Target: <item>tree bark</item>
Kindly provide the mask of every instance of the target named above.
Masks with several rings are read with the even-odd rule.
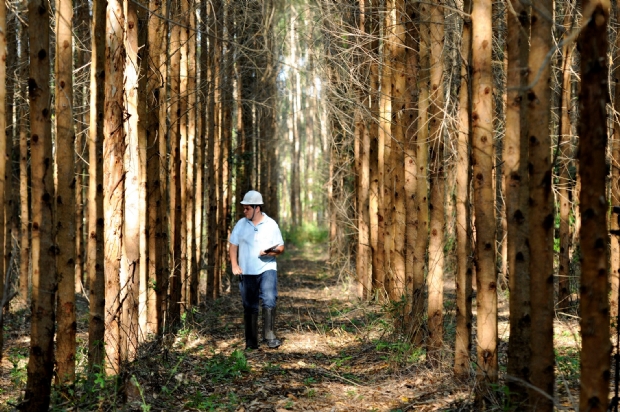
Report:
[[[609,304],[607,233],[607,203],[600,200],[606,198],[605,183],[606,176],[605,153],[607,145],[606,116],[606,105],[608,101],[608,81],[607,54],[608,48],[607,27],[609,19],[609,2],[585,0],[583,4],[582,30],[578,45],[581,52],[581,89],[579,95],[579,107],[580,119],[578,125],[579,142],[578,159],[582,185],[579,197],[582,220],[580,233],[581,261],[581,295],[580,304],[582,345],[581,349],[580,410],[594,412],[607,410],[609,391],[610,365]]]
[[[529,176],[527,166],[529,157],[527,134],[525,89],[527,85],[527,68],[529,52],[529,32],[530,22],[529,9],[518,0],[514,0],[510,3],[515,13],[507,12],[508,35],[507,42],[508,55],[507,78],[506,133],[504,145],[504,170],[506,185],[505,197],[507,228],[507,249],[509,278],[510,332],[508,356],[508,372],[513,379],[507,381],[511,392],[511,401],[516,405],[527,404],[527,387],[522,384],[529,382],[530,364],[530,348],[529,344],[531,336],[529,250],[528,236],[529,220]]]
[[[443,57],[444,39],[444,15],[443,0],[440,0],[430,8],[429,36],[430,40],[430,105],[429,110],[430,175],[431,184],[430,203],[430,237],[428,249],[429,256],[427,284],[428,290],[428,329],[429,337],[427,349],[432,358],[443,346],[443,293],[444,281],[443,277],[444,267],[445,195],[445,188],[446,182],[444,166],[444,150],[445,144],[442,129],[444,110],[444,89],[443,85],[444,71]]]
[[[550,123],[551,105],[551,66],[544,61],[553,46],[552,40],[553,0],[539,1],[532,9],[530,50],[528,68],[528,82],[530,86],[526,91],[527,117],[527,134],[529,142],[529,242],[530,249],[536,251],[536,259],[530,259],[529,265],[530,279],[531,325],[531,360],[530,377],[532,385],[552,397],[554,390],[554,368],[553,335],[554,301],[550,297],[554,295],[553,269],[554,219],[552,180]],[[553,411],[553,402],[534,388],[530,388],[529,393],[530,403],[537,411]]]
[[[30,72],[29,85],[32,181],[32,265],[31,336],[30,355],[28,365],[28,379],[24,399],[23,410],[34,411],[47,410],[50,400],[50,391],[54,362],[54,345],[55,323],[54,292],[56,288],[56,272],[53,211],[54,187],[52,168],[53,161],[51,131],[51,92],[49,87],[50,69],[49,16],[47,2],[31,1],[28,5],[30,53]],[[4,115],[0,115],[0,119],[4,119]]]
[[[92,22],[91,31],[92,51],[90,81],[89,162],[88,209],[88,245],[87,245],[90,312],[89,321],[89,348],[88,352],[89,368],[91,372],[102,366],[104,357],[105,301],[104,249],[103,188],[103,169],[104,111],[105,93],[104,82],[105,78],[106,12],[105,2],[98,0],[94,0],[92,8]]]
[[[470,190],[471,174],[471,167],[470,160],[471,152],[469,144],[471,135],[471,90],[472,21],[470,16],[464,17],[461,41],[461,78],[459,96],[459,125],[457,145],[456,184],[455,194],[456,202],[456,328],[454,371],[456,376],[462,379],[469,376],[470,366],[470,351],[472,340],[472,262],[470,256],[472,247],[471,242]],[[463,4],[464,13],[471,15],[472,0],[465,0]]]
[[[74,142],[75,134],[73,119],[73,57],[72,36],[73,4],[72,0],[59,0],[56,9],[56,54],[55,87],[56,153],[57,180],[56,205],[57,226],[56,239],[57,245],[56,264],[58,288],[57,297],[57,351],[56,355],[57,375],[57,383],[63,385],[71,384],[75,378],[76,333],[75,290],[76,215]]]
[[[494,209],[493,168],[493,118],[492,95],[493,88],[491,60],[492,40],[492,6],[490,0],[473,0],[472,16],[472,148],[474,204],[476,241],[475,250],[477,305],[477,380],[478,384],[476,396],[478,404],[484,403],[493,383],[498,380],[497,333],[497,308],[496,257],[495,247],[496,229]]]
[[[117,0],[108,0],[106,16],[105,81],[104,127],[103,155],[104,221],[105,322],[105,332],[104,337],[106,357],[106,373],[113,375],[120,373],[122,340],[121,327],[122,315],[120,273],[121,269],[123,225],[124,183],[123,162],[125,151],[124,124],[124,113],[125,103],[123,94],[124,90],[125,47],[123,42],[125,19],[122,3]]]

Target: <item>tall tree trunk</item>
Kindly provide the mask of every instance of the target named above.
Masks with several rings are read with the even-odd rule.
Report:
[[[404,0],[395,0],[394,4],[395,14],[394,26],[392,35],[393,39],[391,52],[393,61],[392,80],[392,139],[394,143],[391,153],[391,157],[393,189],[392,195],[393,199],[393,207],[390,212],[393,229],[392,234],[393,245],[390,258],[392,275],[390,289],[393,299],[399,301],[407,299],[405,276],[405,237],[406,217],[404,184],[405,180],[405,155],[404,148],[406,144],[405,132],[408,125],[406,116],[407,88],[406,82],[408,77],[405,42],[406,25],[407,15]],[[401,310],[399,324],[404,324],[405,312]]]
[[[384,21],[382,29],[382,37],[384,42],[381,73],[381,91],[379,103],[379,146],[380,178],[379,185],[381,218],[379,225],[383,225],[382,231],[383,235],[383,262],[384,278],[379,280],[379,290],[383,293],[387,292],[390,299],[395,299],[391,292],[390,283],[392,275],[392,269],[390,259],[393,248],[393,232],[394,228],[392,222],[393,192],[393,174],[394,166],[390,163],[392,146],[392,73],[393,69],[392,50],[393,39],[391,34],[393,27],[394,0],[387,0],[384,4]]]
[[[161,281],[157,287],[158,302],[160,315],[158,328],[161,333],[170,331],[170,310],[171,301],[169,293],[170,279],[172,274],[171,263],[171,250],[170,245],[173,233],[171,229],[171,207],[168,182],[169,176],[169,153],[168,149],[170,140],[168,121],[171,78],[168,72],[171,65],[171,54],[172,50],[170,32],[173,9],[171,2],[161,0],[161,14],[167,18],[161,20],[156,42],[164,37],[165,41],[160,43],[161,51],[158,70],[159,84],[158,96],[159,100],[158,121],[158,134],[159,170],[160,174],[159,181],[161,228],[159,245],[161,248],[156,252],[161,254]]]
[[[478,403],[482,403],[493,383],[498,380],[497,333],[497,299],[495,239],[496,231],[494,208],[493,169],[493,119],[492,92],[493,88],[491,60],[492,38],[492,6],[490,0],[474,0],[472,12],[472,130],[472,148],[474,204],[476,240],[475,253],[477,301],[477,378],[478,386],[477,397]]]
[[[58,225],[56,235],[57,248],[56,263],[58,288],[57,297],[57,348],[56,359],[58,384],[71,384],[75,378],[76,328],[75,297],[75,258],[76,238],[75,217],[76,213],[75,190],[75,172],[74,147],[75,133],[73,119],[73,57],[72,36],[73,4],[72,0],[59,0],[56,9],[56,54],[55,87],[56,149],[57,186],[56,197],[56,213]]]
[[[207,182],[206,186],[208,207],[207,240],[207,299],[216,299],[219,295],[219,284],[215,281],[219,273],[218,266],[219,254],[218,241],[219,237],[217,187],[217,169],[218,163],[216,157],[216,146],[219,142],[219,114],[221,42],[217,34],[222,5],[221,0],[216,0],[210,4],[211,17],[208,30],[210,47],[209,60],[210,88],[207,115],[208,128],[207,133],[207,150],[206,159],[209,163],[207,170]],[[238,139],[244,142],[244,130],[238,130]],[[237,199],[242,199],[239,195],[243,196],[240,185],[237,185]],[[241,112],[241,106],[237,109]],[[236,92],[240,93],[239,87]]]
[[[417,212],[418,202],[416,197],[417,185],[417,155],[416,134],[418,126],[417,122],[418,88],[417,79],[420,74],[419,67],[419,22],[417,5],[407,2],[405,11],[410,18],[406,19],[405,45],[406,49],[406,72],[405,117],[405,137],[404,148],[405,152],[404,177],[404,190],[406,215],[405,228],[405,291],[406,295],[405,310],[405,326],[410,334],[413,326],[413,312],[414,308],[413,293],[415,288],[414,279],[414,256],[418,233],[417,228]]]
[[[125,43],[126,57],[124,79],[124,90],[127,118],[124,123],[125,139],[124,168],[124,207],[122,247],[124,264],[121,273],[121,284],[122,293],[125,297],[122,302],[122,310],[123,314],[121,329],[122,340],[126,342],[127,360],[133,359],[138,343],[139,330],[138,320],[139,298],[139,277],[141,270],[140,242],[141,236],[140,226],[141,222],[141,213],[145,208],[140,202],[140,147],[139,143],[138,80],[140,63],[138,59],[138,18],[136,6],[130,1],[124,2],[126,20],[125,25]]]
[[[472,326],[472,262],[470,258],[471,248],[470,186],[471,178],[470,150],[471,122],[471,63],[472,41],[472,25],[471,16],[463,18],[463,25],[461,41],[461,76],[459,96],[459,125],[457,145],[456,184],[455,194],[456,200],[456,328],[454,371],[456,376],[462,379],[469,376],[470,366],[470,354]],[[465,0],[463,4],[463,12],[470,16],[472,7],[472,0]]]
[[[26,388],[24,410],[31,411],[47,410],[50,400],[50,391],[54,362],[54,342],[55,324],[54,291],[56,287],[56,270],[55,255],[49,252],[55,248],[53,212],[54,186],[52,168],[53,160],[51,134],[51,92],[49,86],[50,71],[49,16],[47,2],[32,1],[28,3],[30,58],[29,98],[30,102],[32,189],[32,263],[31,340],[28,368],[28,379]],[[5,118],[2,112],[0,123]],[[4,162],[4,154],[0,157]],[[3,23],[5,18],[0,18]]]
[[[180,150],[180,72],[181,52],[180,41],[181,27],[177,25],[172,25],[170,37],[170,100],[169,111],[170,127],[169,132],[170,158],[168,167],[169,179],[168,191],[169,195],[170,229],[170,253],[172,257],[170,261],[170,287],[169,291],[170,299],[168,311],[171,326],[180,321],[182,294],[181,261],[181,221],[184,217],[181,212],[181,207]],[[180,14],[180,0],[173,0],[171,14],[174,19],[178,19]]]
[[[187,251],[187,236],[188,232],[187,209],[187,177],[188,123],[188,33],[187,26],[189,22],[189,1],[181,0],[179,21],[184,27],[180,29],[179,38],[180,59],[179,108],[179,180],[180,204],[176,207],[180,214],[180,252],[179,263],[181,287],[181,310],[185,311],[189,302],[189,285]]]
[[[30,266],[30,253],[31,249],[30,236],[30,213],[29,190],[30,186],[29,171],[29,134],[28,111],[27,102],[20,102],[18,114],[19,124],[20,168],[20,253],[19,261],[20,263],[19,286],[19,294],[22,305],[26,305],[28,301]],[[23,81],[20,84],[21,93],[24,99],[27,94],[27,81],[29,69],[28,60],[29,51],[28,30],[26,24],[22,23],[20,26],[20,52],[21,62],[20,77]]]
[[[605,154],[607,144],[606,117],[606,105],[608,101],[608,80],[607,55],[608,47],[607,28],[609,17],[609,2],[584,0],[583,5],[582,31],[578,42],[581,53],[581,88],[579,98],[580,120],[578,126],[579,142],[578,159],[582,185],[579,198],[582,223],[580,232],[581,262],[581,295],[580,304],[582,345],[581,349],[580,410],[596,412],[607,410],[609,392],[610,354],[608,282],[607,219],[608,203],[600,201],[606,197],[605,184],[606,177]]]
[[[379,84],[379,69],[378,62],[379,42],[378,38],[379,24],[379,7],[373,2],[371,3],[367,0],[367,11],[368,33],[371,39],[369,53],[376,58],[370,60],[369,75],[370,115],[368,129],[370,145],[369,152],[369,226],[370,233],[369,237],[372,260],[371,265],[372,288],[371,292],[378,289],[383,277],[383,237],[379,230],[379,168],[378,132],[379,110],[378,102]]]
[[[197,269],[199,272],[199,297],[202,293],[206,293],[207,283],[206,274],[204,270],[203,245],[203,229],[206,225],[206,220],[204,214],[205,206],[208,204],[205,195],[209,190],[205,185],[205,169],[210,161],[205,156],[207,125],[207,112],[209,99],[205,93],[201,93],[200,97],[199,124],[197,137],[196,180],[196,194],[195,198],[196,204],[196,219],[195,223],[197,244],[196,245],[196,253]],[[208,36],[204,34],[207,33],[207,2],[200,2],[200,22],[199,29],[201,32],[199,63],[200,67],[200,90],[208,90],[209,79]]]
[[[506,134],[504,145],[504,171],[506,184],[505,199],[506,208],[509,281],[510,331],[508,358],[508,373],[516,379],[507,381],[511,391],[511,401],[516,405],[527,404],[527,388],[523,383],[529,382],[530,360],[530,286],[528,229],[529,203],[528,145],[526,125],[525,89],[527,85],[527,66],[529,51],[529,33],[530,21],[529,10],[518,0],[513,0],[511,4],[515,12],[507,12],[508,37],[507,42],[508,56],[507,79]]]
[[[553,396],[554,384],[553,322],[554,316],[554,301],[550,297],[554,295],[553,270],[554,221],[552,179],[550,122],[551,90],[551,69],[549,64],[545,63],[545,57],[552,48],[552,38],[551,25],[553,13],[553,0],[538,1],[536,8],[532,8],[531,36],[528,69],[528,82],[531,86],[527,91],[527,134],[529,141],[529,230],[529,247],[536,252],[536,259],[530,259],[531,341],[531,382],[537,390],[532,387],[529,392],[530,404],[537,410],[550,412],[553,408],[553,403],[546,395]]]
[[[372,286],[372,276],[370,271],[371,253],[369,239],[369,167],[370,136],[367,126],[367,120],[362,109],[368,105],[369,97],[364,90],[359,90],[361,107],[356,110],[356,118],[355,122],[356,132],[356,144],[358,148],[356,157],[357,175],[356,187],[357,201],[358,241],[356,259],[356,272],[357,278],[356,293],[359,299],[369,300]],[[365,33],[367,9],[365,7],[366,0],[359,0],[360,19],[359,17],[360,43],[367,41]]]
[[[7,68],[7,16],[6,3],[0,4],[0,192],[2,197],[4,196],[4,190],[7,183],[5,178],[7,149],[6,120]],[[10,287],[10,285],[5,285],[5,272],[0,267],[0,296],[4,296],[4,289]],[[4,338],[3,333],[3,322],[0,322],[0,359],[2,358]],[[3,217],[8,215],[9,211],[5,210],[3,214],[0,209],[0,226],[4,227]],[[0,204],[4,209],[4,199],[2,198]],[[1,306],[0,311],[5,310]]]
[[[195,180],[196,172],[200,164],[196,161],[197,157],[196,150],[197,136],[196,132],[197,128],[197,99],[196,95],[197,87],[197,65],[196,60],[197,54],[196,39],[197,41],[196,28],[196,15],[195,2],[189,7],[188,38],[188,138],[186,193],[187,246],[186,257],[187,261],[188,281],[188,304],[195,307],[198,303],[198,266],[195,258],[196,246],[198,239],[195,233],[196,214],[195,210],[197,181]]]
[[[148,24],[148,36],[147,45],[148,57],[147,110],[149,114],[147,130],[147,145],[148,235],[148,296],[147,300],[148,332],[158,334],[162,332],[163,321],[162,294],[168,292],[163,290],[163,269],[165,262],[165,257],[162,221],[163,207],[161,176],[162,160],[165,154],[160,152],[159,140],[165,140],[164,135],[160,134],[161,130],[159,115],[160,107],[165,104],[165,58],[161,56],[165,50],[165,44],[159,40],[163,37],[164,25],[163,20],[158,17],[151,15]],[[149,5],[151,12],[165,16],[164,2],[160,0],[151,0]]]
[[[106,14],[106,3],[101,0],[94,0],[92,8],[92,21],[91,32],[92,52],[90,82],[89,161],[88,214],[88,246],[87,244],[90,313],[89,320],[89,348],[88,352],[89,370],[94,372],[96,367],[101,367],[104,359],[105,299],[104,250],[103,177],[103,152],[104,130],[103,126],[105,94],[104,82],[105,78]]]
[[[426,291],[425,284],[425,272],[427,247],[429,243],[428,235],[429,225],[428,188],[428,142],[429,134],[428,130],[429,86],[430,77],[429,68],[429,57],[430,49],[429,26],[428,22],[430,15],[429,6],[425,4],[419,4],[420,26],[419,31],[420,35],[419,58],[420,65],[418,83],[419,94],[418,101],[417,140],[417,151],[416,160],[417,170],[416,177],[417,233],[413,256],[413,307],[411,328],[412,332],[412,341],[417,344],[421,344],[424,338],[425,332]]]
[[[124,186],[123,165],[125,150],[124,127],[124,86],[125,50],[123,41],[125,21],[122,3],[117,0],[109,0],[107,5],[106,22],[105,71],[104,136],[103,146],[104,228],[105,314],[105,333],[104,337],[106,356],[106,373],[114,375],[120,373],[121,359],[121,329],[122,310],[120,297],[121,289],[119,274],[121,270],[123,223]]]
[[[445,188],[446,182],[444,166],[444,139],[443,135],[444,95],[443,81],[444,73],[443,55],[444,41],[444,9],[442,0],[435,5],[431,6],[429,30],[430,46],[430,96],[429,119],[430,166],[431,189],[430,198],[430,219],[429,262],[427,283],[428,287],[428,330],[429,334],[428,349],[431,355],[441,349],[443,342],[443,293],[444,251],[445,211]]]

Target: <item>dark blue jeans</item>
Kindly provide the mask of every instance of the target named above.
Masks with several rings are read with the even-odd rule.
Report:
[[[277,270],[268,270],[259,275],[240,275],[240,280],[239,287],[241,294],[244,310],[253,313],[257,314],[259,310],[259,299],[263,300],[262,306],[266,308],[275,308],[278,294],[277,291]]]

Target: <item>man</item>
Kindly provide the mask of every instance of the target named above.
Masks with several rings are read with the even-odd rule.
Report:
[[[284,252],[284,243],[278,224],[262,211],[263,205],[262,195],[256,191],[252,190],[247,192],[242,201],[244,217],[237,222],[230,236],[229,251],[233,274],[241,277],[239,285],[244,309],[244,317],[246,349],[258,349],[258,321],[259,299],[262,299],[263,313],[263,340],[269,348],[278,348],[282,343],[274,334],[275,312],[277,297],[277,273],[276,256]]]

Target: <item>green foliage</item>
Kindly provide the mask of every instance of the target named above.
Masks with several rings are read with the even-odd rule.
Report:
[[[376,351],[384,354],[381,358],[390,363],[400,365],[417,363],[425,359],[425,353],[424,349],[420,347],[416,347],[407,341],[401,340],[394,342],[389,342],[381,340],[374,341]]]
[[[222,382],[231,379],[237,378],[250,371],[250,368],[243,352],[239,350],[235,350],[230,356],[226,357],[224,355],[218,354],[209,359],[200,373],[209,378],[214,382]]]
[[[214,394],[206,395],[198,390],[184,406],[188,409],[196,409],[202,411],[235,411],[240,403],[239,397],[233,392],[229,392],[226,397],[219,394]]]
[[[556,359],[556,363],[558,371],[563,375],[565,379],[577,379],[580,375],[580,358],[579,349],[571,347],[566,348],[560,348],[554,349]]]
[[[12,366],[10,373],[11,381],[15,387],[21,387],[26,384],[27,374],[28,348],[11,348],[8,352],[8,359]]]
[[[328,230],[315,224],[309,223],[304,223],[302,226],[288,229],[289,230],[284,230],[283,235],[285,242],[300,247],[306,244],[314,244],[325,243],[328,239]]]

